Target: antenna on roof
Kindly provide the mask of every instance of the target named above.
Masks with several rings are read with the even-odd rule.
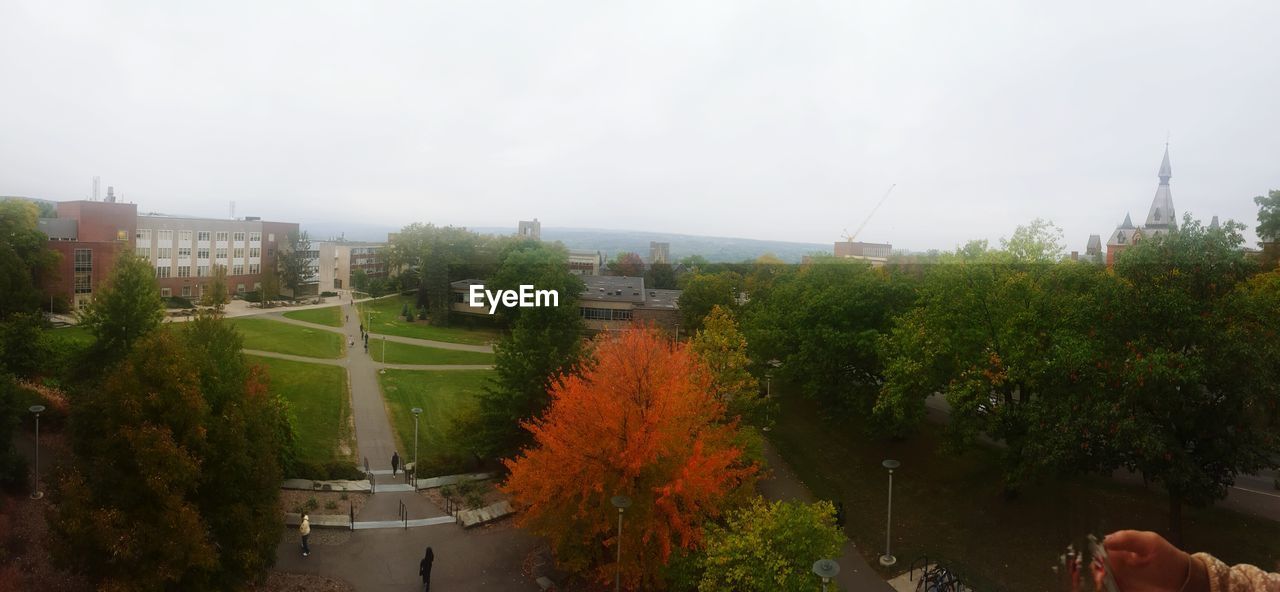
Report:
[[[231,201],[230,202],[230,218],[234,220],[235,218],[235,201],[233,200]]]
[[[100,181],[100,176],[94,176],[92,186],[92,201],[98,201],[99,197]]]

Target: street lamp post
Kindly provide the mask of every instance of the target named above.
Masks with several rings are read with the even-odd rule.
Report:
[[[410,410],[413,415],[415,424],[414,451],[414,467],[413,474],[414,488],[416,491],[418,476],[417,472],[418,466],[418,431],[419,417],[423,410],[419,407],[415,407]]]
[[[621,538],[623,514],[624,510],[631,506],[632,502],[630,498],[624,495],[616,495],[611,498],[612,505],[618,509],[618,526],[616,546],[616,564],[615,587],[615,592],[620,592],[621,558]]]
[[[892,479],[893,471],[900,467],[900,462],[892,459],[887,459],[882,462],[882,466],[888,470],[889,476],[888,501],[886,524],[886,549],[884,554],[879,559],[881,565],[887,567],[892,566],[896,564],[896,559],[891,552],[891,523],[892,501]]]
[[[822,591],[826,592],[829,582],[837,576],[840,570],[837,562],[830,559],[820,559],[813,564],[812,571],[815,575],[819,576],[822,580]]]
[[[765,404],[766,408],[766,413],[765,424],[762,428],[762,431],[766,432],[770,431],[769,418],[770,418],[769,409],[771,402],[771,381],[772,371],[766,373],[766,400]]]
[[[43,498],[43,493],[40,489],[39,466],[39,416],[46,408],[41,405],[34,405],[28,408],[35,416],[35,467],[33,475],[34,489],[30,497],[37,500]]]

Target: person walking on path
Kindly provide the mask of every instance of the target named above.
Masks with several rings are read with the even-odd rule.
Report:
[[[393,477],[397,474],[398,466],[399,468],[400,458],[398,455],[398,451],[393,451],[393,455],[391,461],[391,465],[393,469]]]
[[[310,532],[309,517],[305,512],[302,516],[302,521],[299,527],[299,532],[301,536],[301,541],[302,555],[306,558],[309,554],[309,548],[308,541]]]
[[[427,547],[423,558],[420,562],[419,574],[422,579],[424,592],[429,592],[430,580],[430,576],[434,559],[434,554],[431,547]]]

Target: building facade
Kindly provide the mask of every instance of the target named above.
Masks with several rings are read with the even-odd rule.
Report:
[[[883,266],[887,261],[892,251],[892,245],[888,244],[847,241],[834,242],[833,252],[835,257],[856,259],[867,261],[874,267]]]
[[[321,291],[353,289],[352,276],[356,271],[363,271],[368,278],[386,278],[389,274],[385,256],[386,243],[334,241],[312,243],[318,254],[318,284]]]
[[[530,221],[519,221],[518,224],[517,234],[519,237],[539,241],[541,240],[541,225],[537,218]]]
[[[605,331],[618,331],[635,324],[653,325],[674,335],[678,334],[680,321],[678,305],[681,290],[645,289],[643,277],[609,276],[583,276],[585,287],[579,298],[579,313],[587,329],[598,332]],[[469,294],[472,285],[484,285],[482,280],[469,279],[451,282],[451,311],[456,313],[485,316],[490,314],[487,306],[475,307],[470,306]]]
[[[649,264],[670,264],[670,242],[665,242],[650,241],[650,251]]]
[[[117,259],[127,253],[146,258],[152,265],[161,297],[200,298],[211,280],[213,267],[226,266],[228,291],[240,295],[260,288],[263,270],[275,270],[280,248],[287,248],[289,235],[298,231],[297,223],[267,222],[251,217],[243,219],[216,219],[146,214],[139,215],[135,204],[108,201],[69,201],[56,203],[57,218],[40,219],[39,226],[49,239],[49,247],[62,255],[59,273],[45,288],[48,295],[65,297],[74,309],[86,305],[111,272]]]

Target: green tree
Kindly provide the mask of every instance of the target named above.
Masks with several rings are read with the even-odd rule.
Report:
[[[81,314],[81,324],[89,329],[95,339],[93,350],[107,359],[118,359],[130,351],[134,343],[159,327],[163,317],[163,304],[155,280],[155,272],[149,260],[131,255],[126,255],[119,258],[109,278]]]
[[[38,207],[30,201],[15,199],[0,200],[0,320],[15,312],[31,312],[38,309],[40,298],[38,288],[54,271],[59,256],[48,248],[48,240],[38,229]]]
[[[702,328],[703,320],[715,306],[720,306],[731,312],[737,310],[738,295],[743,286],[743,279],[740,274],[730,271],[715,273],[698,273],[685,276],[683,290],[678,301],[682,323],[682,328],[687,334],[692,335]]]
[[[28,469],[27,464],[14,445],[14,436],[24,409],[20,405],[19,387],[12,377],[0,368],[0,491],[15,491],[28,483]],[[0,552],[0,557],[5,556]]]
[[[710,375],[710,382],[714,396],[725,404],[727,417],[739,416],[752,423],[759,424],[764,418],[763,407],[766,403],[761,395],[759,382],[749,371],[750,361],[747,354],[747,342],[741,333],[731,313],[723,307],[715,305],[704,321],[704,328],[697,333],[690,342],[690,349],[701,361]]]
[[[548,392],[561,376],[575,370],[583,354],[584,330],[578,309],[578,300],[584,287],[580,279],[567,271],[567,251],[558,245],[530,242],[505,254],[501,267],[490,283],[498,289],[513,289],[522,284],[534,285],[538,289],[556,290],[559,294],[559,306],[502,310],[502,320],[510,325],[510,332],[495,346],[495,378],[480,397],[479,413],[474,416],[475,425],[462,426],[463,438],[481,456],[509,457],[531,442],[531,436],[520,423],[540,416],[550,401]]]
[[[211,271],[211,277],[210,282],[206,285],[201,302],[202,305],[212,307],[219,311],[230,301],[227,277],[227,267],[224,265],[213,265]]]
[[[75,463],[60,479],[53,491],[55,503],[49,507],[50,550],[58,564],[90,577],[100,590],[142,590],[187,589],[189,580],[210,577],[219,564],[214,540],[209,535],[208,520],[220,520],[226,517],[203,517],[196,499],[201,479],[201,451],[207,447],[208,406],[201,395],[199,378],[194,364],[175,337],[163,331],[136,340],[136,347],[98,388],[88,388],[79,394],[69,420]]]
[[[269,303],[277,299],[280,293],[280,281],[277,270],[269,268],[262,269],[260,288],[263,308],[267,307]]]
[[[1261,242],[1280,242],[1280,190],[1271,190],[1267,196],[1256,196],[1253,201],[1259,206],[1258,219],[1259,224],[1255,230]]]
[[[775,359],[781,364],[774,372],[777,377],[797,385],[804,394],[818,401],[827,413],[844,413],[869,410],[883,377],[883,365],[877,346],[877,338],[889,330],[893,318],[911,306],[913,295],[911,284],[886,271],[855,260],[824,258],[794,269],[776,278],[767,293],[753,296],[742,314],[742,326],[754,361],[762,366]]]
[[[1127,418],[1115,426],[1123,465],[1162,485],[1170,496],[1170,538],[1180,542],[1182,504],[1205,505],[1223,497],[1236,475],[1275,465],[1272,459],[1280,457],[1280,435],[1273,420],[1280,401],[1280,349],[1275,345],[1280,319],[1280,281],[1274,273],[1248,280],[1257,267],[1241,252],[1243,224],[1229,222],[1218,229],[1208,229],[1186,215],[1177,231],[1143,240],[1125,250],[1115,263],[1115,273],[1125,288],[1114,316],[1104,326],[1123,342],[1124,354],[1114,363],[1114,396]]]
[[[492,273],[503,241],[482,236],[463,228],[449,226],[439,227],[432,224],[414,223],[403,228],[392,240],[386,255],[389,267],[403,270],[402,274],[419,277],[418,296],[415,308],[427,308],[429,323],[446,327],[450,321],[451,282],[472,277],[485,277]]]
[[[289,290],[292,297],[297,298],[300,294],[301,287],[315,280],[314,269],[311,265],[311,243],[308,232],[304,231],[300,232],[290,231],[286,243],[279,252],[278,263],[278,269],[281,282]]]
[[[1029,263],[1052,263],[1061,260],[1065,251],[1063,243],[1063,230],[1051,222],[1037,218],[1026,225],[1018,227],[1010,238],[1001,240],[1003,251],[1014,261]]]
[[[700,556],[701,575],[696,588],[699,592],[811,592],[816,588],[812,570],[814,558],[840,557],[846,538],[835,524],[833,506],[826,500],[811,504],[794,501],[769,503],[758,497],[751,504],[730,513],[725,525],[712,524],[706,527],[705,546]]]
[[[645,274],[645,284],[647,288],[656,289],[675,289],[677,286],[676,276],[673,268],[669,263],[653,263]]]
[[[369,279],[367,273],[362,269],[357,269],[351,273],[351,287],[358,291],[362,291],[367,292]]]

